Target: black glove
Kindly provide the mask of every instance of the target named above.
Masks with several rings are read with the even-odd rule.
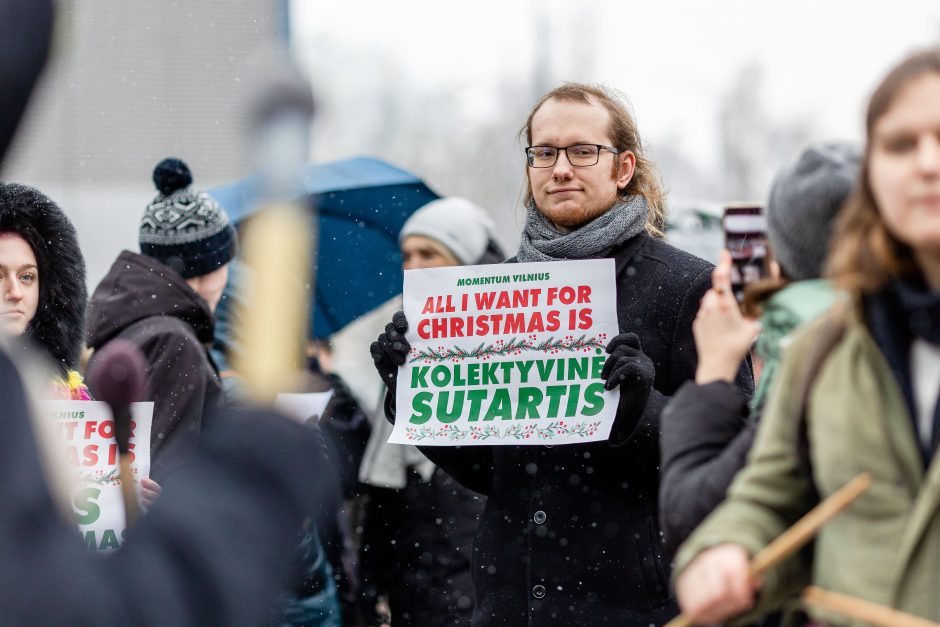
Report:
[[[370,352],[373,358],[376,369],[389,390],[394,394],[397,381],[398,367],[404,365],[411,348],[404,335],[408,328],[408,324],[403,311],[398,311],[393,317],[392,322],[386,325],[385,330],[370,347]]]
[[[329,380],[333,394],[331,401],[333,412],[333,417],[336,417],[343,421],[348,421],[349,418],[359,410],[359,403],[342,377],[335,373],[326,373],[324,376]]]
[[[611,340],[606,349],[609,354],[601,373],[601,378],[605,380],[605,389],[611,390],[619,385],[621,390],[621,406],[642,411],[650,394],[655,376],[655,369],[651,359],[643,352],[638,336],[632,332],[618,335]]]

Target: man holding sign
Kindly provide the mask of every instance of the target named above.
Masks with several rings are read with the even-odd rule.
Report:
[[[489,496],[472,558],[476,605],[474,625],[525,624],[534,625],[661,624],[677,613],[669,591],[669,569],[658,530],[657,513],[659,416],[669,396],[695,375],[696,355],[691,326],[701,298],[710,286],[710,264],[663,243],[664,195],[652,164],[645,158],[635,123],[618,96],[602,87],[566,83],[540,99],[522,129],[527,142],[527,221],[515,262],[529,264],[500,272],[467,273],[464,281],[420,311],[412,329],[404,314],[398,314],[372,348],[377,369],[399,398],[387,398],[387,413],[421,443],[440,444],[440,431],[467,431],[451,439],[456,446],[424,446],[421,451],[465,485]],[[433,271],[406,277],[406,302],[413,283],[418,286]],[[743,369],[738,382],[747,393],[753,389],[750,373]],[[611,332],[604,332],[604,309],[614,310]]]

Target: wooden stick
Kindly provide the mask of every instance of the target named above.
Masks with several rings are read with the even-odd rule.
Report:
[[[309,218],[298,204],[269,204],[258,212],[244,228],[242,240],[245,264],[248,269],[241,277],[244,292],[235,326],[235,335],[242,347],[235,355],[235,368],[243,375],[249,396],[258,404],[272,405],[278,393],[294,391],[304,367],[303,356],[309,321],[308,308],[311,294],[304,287],[311,286],[314,278],[310,271],[311,226]]]
[[[800,549],[828,522],[844,509],[862,493],[870,487],[872,479],[870,473],[865,472],[858,475],[811,510],[793,525],[764,548],[751,559],[749,571],[752,579],[766,572]],[[668,623],[664,627],[691,627],[694,623],[682,613],[677,617]]]
[[[813,586],[807,586],[801,595],[802,601],[808,605],[838,613],[851,618],[858,619],[879,627],[940,627],[940,624],[905,612],[866,600],[848,595],[829,591]]]
[[[750,563],[750,571],[752,578],[759,576],[797,551],[816,535],[821,528],[843,510],[871,485],[872,479],[870,473],[865,472],[860,474],[820,503],[766,547],[756,554]]]
[[[122,453],[119,458],[120,479],[125,511],[126,523],[126,527],[130,527],[136,523],[140,516],[140,509],[129,455]]]

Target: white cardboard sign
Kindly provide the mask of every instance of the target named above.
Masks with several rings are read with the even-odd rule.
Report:
[[[325,392],[315,393],[282,393],[277,395],[274,405],[275,409],[304,424],[314,418],[316,423],[323,415],[329,402],[333,395],[333,390]]]
[[[45,419],[52,421],[54,429],[64,443],[67,466],[74,471],[72,505],[83,540],[89,549],[95,551],[107,551],[119,548],[123,542],[126,524],[120,477],[119,458],[110,408],[106,403],[96,401],[50,400],[39,402],[40,410]],[[153,406],[152,401],[131,404],[132,421],[128,452],[133,456],[131,466],[135,483],[139,484],[140,479],[150,475],[150,440]],[[139,494],[139,485],[134,489]]]
[[[619,390],[605,391],[599,375],[607,356],[605,345],[618,333],[614,263],[612,259],[560,262],[471,266],[405,271],[403,309],[410,325],[406,336],[412,348],[406,363],[399,371],[396,394],[397,419],[389,443],[424,445],[500,445],[580,443],[608,439],[619,401]]]

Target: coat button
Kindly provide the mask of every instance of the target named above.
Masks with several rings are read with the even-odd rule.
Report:
[[[544,598],[546,594],[546,589],[544,585],[538,584],[533,587],[532,592],[534,598],[540,599]]]
[[[545,512],[541,510],[539,510],[534,513],[533,517],[533,521],[537,524],[541,525],[546,522],[547,516]]]

